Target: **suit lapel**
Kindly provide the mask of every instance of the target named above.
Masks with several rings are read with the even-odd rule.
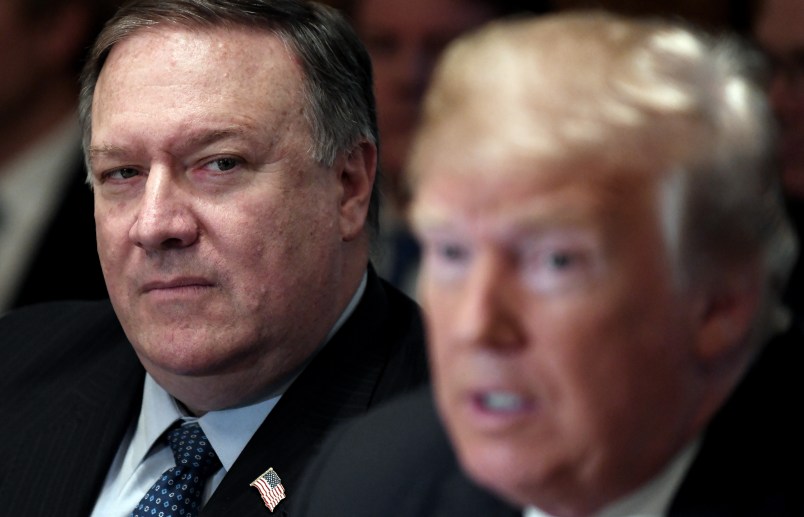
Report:
[[[288,498],[275,509],[274,515],[285,515],[304,468],[328,430],[334,425],[364,412],[372,403],[373,395],[386,363],[390,341],[376,338],[382,335],[381,327],[387,312],[387,298],[376,277],[370,273],[366,292],[354,313],[334,337],[312,361],[288,390],[254,435],[203,511],[203,516],[230,515],[246,516],[270,514],[255,488],[249,487],[251,482],[271,466],[282,480]]]

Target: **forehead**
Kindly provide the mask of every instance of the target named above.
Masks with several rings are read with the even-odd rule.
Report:
[[[111,50],[98,80],[93,108],[93,120],[102,108],[111,105],[108,116],[112,116],[120,105],[136,104],[137,108],[127,110],[127,115],[147,111],[190,115],[194,112],[207,114],[222,113],[259,113],[263,110],[278,112],[298,110],[301,102],[302,76],[300,67],[278,36],[260,30],[245,28],[214,28],[192,29],[175,26],[158,25],[152,28],[140,29],[117,44]]]
[[[650,172],[613,170],[591,163],[553,163],[540,160],[511,148],[506,156],[504,146],[488,154],[471,146],[461,154],[433,145],[420,154],[418,163],[420,176],[415,188],[411,216],[414,225],[419,232],[443,229],[459,229],[481,234],[515,238],[520,233],[554,226],[577,225],[602,229],[607,233],[618,227],[627,232],[629,221],[640,224],[647,221],[657,221],[662,216],[658,200],[659,175]]]

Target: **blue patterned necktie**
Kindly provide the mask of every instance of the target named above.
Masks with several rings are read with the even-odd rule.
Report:
[[[205,435],[197,423],[191,423],[172,430],[166,435],[177,465],[165,471],[160,478],[146,494],[132,513],[132,517],[196,517],[202,504],[202,496],[207,478],[219,468],[221,464]]]

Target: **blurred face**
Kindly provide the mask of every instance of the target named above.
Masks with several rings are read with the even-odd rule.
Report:
[[[799,0],[766,0],[754,29],[756,38],[768,53],[774,66],[774,74],[771,84],[770,98],[782,128],[782,135],[780,149],[783,168],[783,181],[788,194],[798,198],[804,198],[804,33],[801,29],[804,24],[804,3]]]
[[[634,488],[659,470],[689,436],[695,398],[693,387],[694,300],[673,283],[673,268],[661,229],[659,182],[654,175],[595,169],[546,169],[533,160],[516,158],[503,147],[491,162],[478,154],[479,142],[468,139],[449,151],[449,131],[442,131],[423,144],[414,166],[419,173],[412,208],[413,225],[425,248],[420,295],[427,317],[436,400],[463,465],[477,481],[518,504],[535,504],[557,514],[571,506],[586,512]]]
[[[342,236],[339,212],[341,188],[335,172],[324,169],[309,159],[310,135],[302,114],[302,77],[299,67],[278,39],[264,32],[223,29],[194,31],[162,26],[136,33],[114,47],[100,76],[93,105],[91,156],[99,253],[112,302],[127,334],[147,369],[160,381],[170,386],[178,378],[225,378],[238,375],[238,393],[210,403],[205,409],[244,403],[263,395],[259,390],[301,363],[324,338],[355,288],[342,284]]]
[[[448,42],[463,32],[491,19],[494,13],[488,5],[470,0],[359,0],[355,16],[356,26],[372,58],[379,128],[382,139],[382,166],[392,194],[401,194],[400,174],[410,144],[411,134],[418,117],[422,97],[437,58]]]

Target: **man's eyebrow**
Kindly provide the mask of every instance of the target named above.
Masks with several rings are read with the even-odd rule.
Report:
[[[192,149],[206,146],[225,139],[240,138],[248,132],[243,127],[237,126],[226,128],[200,131],[196,131],[183,137],[179,145],[180,148],[187,149]],[[114,145],[105,145],[89,146],[89,154],[90,158],[103,157],[116,157],[118,158],[127,156],[129,152],[126,148]]]
[[[88,152],[90,158],[95,158],[100,156],[109,157],[115,157],[124,156],[127,152],[122,148],[117,146],[105,145],[101,145],[99,146],[90,146]]]
[[[223,140],[234,138],[240,138],[248,132],[244,128],[239,126],[203,131],[198,131],[188,134],[181,143],[181,147],[190,148],[195,148],[202,147]]]

